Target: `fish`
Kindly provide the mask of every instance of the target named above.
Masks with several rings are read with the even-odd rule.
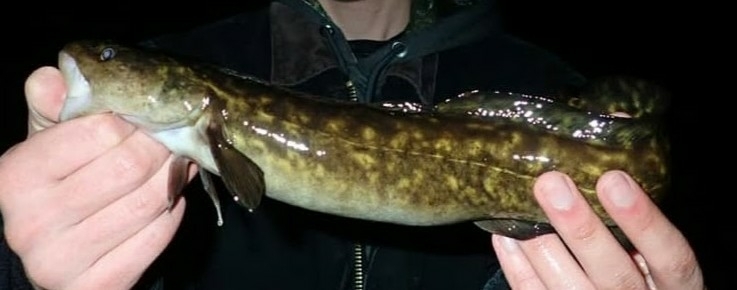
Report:
[[[614,232],[617,228],[596,197],[595,186],[598,177],[608,170],[625,170],[656,203],[667,193],[670,176],[667,139],[652,112],[658,102],[640,102],[649,106],[613,106],[635,117],[627,118],[614,116],[600,104],[561,97],[542,96],[513,92],[469,90],[432,105],[403,102],[381,102],[366,104],[312,95],[282,87],[222,67],[136,46],[98,40],[81,40],[67,43],[59,53],[59,66],[69,90],[60,117],[62,121],[93,114],[112,113],[132,123],[163,144],[178,158],[172,164],[170,203],[176,198],[185,172],[178,168],[189,162],[198,163],[200,177],[218,212],[218,225],[223,224],[218,197],[213,185],[213,176],[219,176],[234,201],[249,210],[255,211],[264,196],[302,208],[338,216],[410,226],[433,226],[470,222],[488,232],[518,239],[527,239],[555,231],[534,198],[532,190],[536,177],[553,169],[569,175],[597,214]],[[646,96],[637,93],[637,101]]]

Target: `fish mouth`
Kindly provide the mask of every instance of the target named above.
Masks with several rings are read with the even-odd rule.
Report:
[[[58,65],[66,84],[67,91],[65,100],[59,117],[61,121],[68,120],[78,116],[82,115],[91,104],[92,97],[91,90],[89,83],[80,70],[75,59],[70,55],[62,51],[59,55]]]
[[[58,66],[65,81],[67,91],[63,106],[59,116],[59,121],[65,121],[77,117],[93,113],[114,112],[109,108],[101,105],[99,100],[100,96],[94,97],[92,91],[91,86],[88,80],[81,71],[75,59],[68,53],[61,51],[58,57]],[[176,122],[157,123],[147,118],[147,116],[134,113],[127,114],[122,112],[115,112],[115,114],[127,121],[135,125],[146,128],[154,132],[175,129],[188,125],[190,121],[186,119]],[[96,102],[95,98],[99,99]]]

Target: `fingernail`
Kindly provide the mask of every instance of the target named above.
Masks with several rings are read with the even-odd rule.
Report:
[[[501,241],[502,245],[507,252],[515,252],[519,250],[519,245],[517,241],[517,240],[508,237],[502,236],[500,236]]]
[[[633,205],[635,201],[635,193],[628,179],[624,174],[618,172],[610,175],[607,182],[607,186],[605,186],[605,192],[610,200],[614,205],[618,207],[625,208],[629,207]]]
[[[552,179],[555,181],[550,183],[546,189],[546,197],[547,199],[555,209],[563,211],[564,210],[568,210],[572,207],[574,199],[572,192],[565,177],[561,177],[557,179]]]

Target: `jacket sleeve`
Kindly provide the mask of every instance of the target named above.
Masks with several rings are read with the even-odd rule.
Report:
[[[22,264],[19,258],[8,246],[4,236],[0,234],[1,237],[0,242],[0,289],[27,290],[25,289],[32,290],[33,288],[25,274]]]
[[[5,239],[4,235],[0,234],[0,289],[19,290],[34,290],[34,289],[26,275],[22,264],[19,257],[9,248]],[[141,281],[132,289],[141,290],[160,290],[164,289],[161,279],[157,278],[152,281]]]

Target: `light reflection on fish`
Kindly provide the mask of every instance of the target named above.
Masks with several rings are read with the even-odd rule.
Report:
[[[614,226],[596,198],[594,189],[597,178],[607,170],[618,169],[626,171],[657,201],[665,194],[668,177],[666,142],[640,112],[630,112],[639,118],[628,119],[580,110],[550,98],[498,92],[467,92],[431,108],[409,103],[390,103],[365,105],[310,96],[270,85],[260,81],[201,64],[186,63],[176,58],[106,42],[73,42],[60,51],[59,65],[68,85],[68,96],[61,116],[62,120],[95,113],[112,112],[137,125],[168,147],[178,158],[175,166],[192,160],[200,165],[203,181],[220,214],[219,205],[208,172],[219,175],[238,203],[251,210],[257,207],[263,195],[303,208],[347,217],[407,225],[428,226],[472,221],[487,231],[521,239],[553,232],[532,194],[532,186],[537,176],[549,170],[558,170],[569,175],[605,222]],[[185,173],[174,171],[172,183],[180,180]]]

